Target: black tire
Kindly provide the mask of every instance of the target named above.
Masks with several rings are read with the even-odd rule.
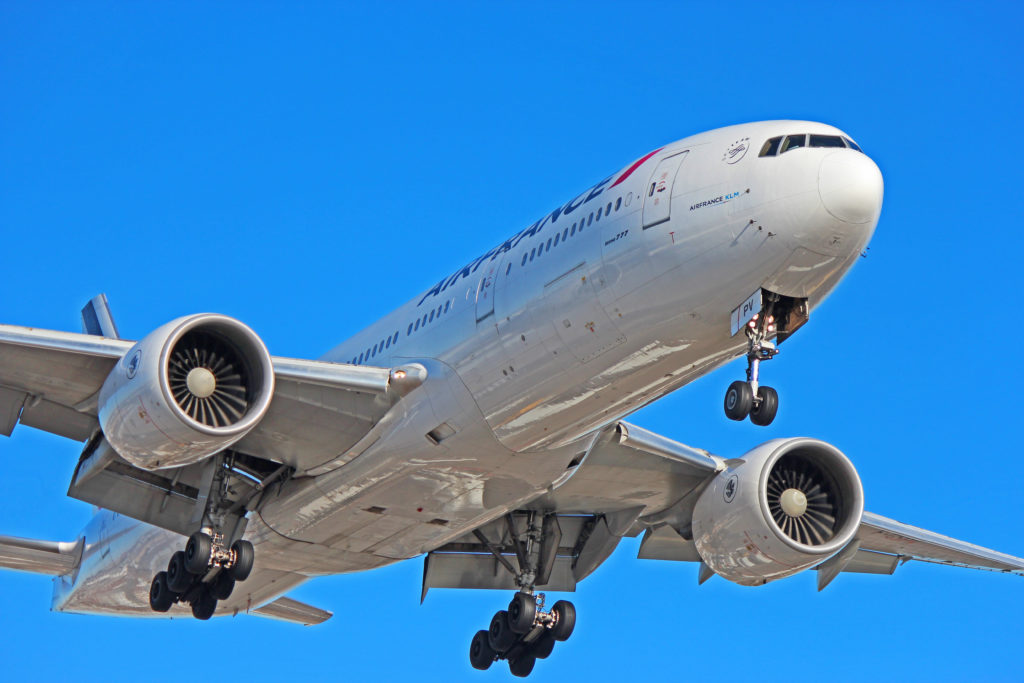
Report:
[[[191,535],[186,545],[185,554],[185,567],[192,575],[202,576],[208,571],[212,550],[212,538],[207,534],[200,531]]]
[[[225,600],[229,598],[235,586],[236,581],[226,572],[222,570],[217,576],[210,586],[209,589],[213,597],[218,600]]]
[[[254,549],[251,543],[245,540],[239,540],[232,545],[231,549],[235,555],[235,560],[230,570],[231,577],[237,581],[243,581],[248,578],[253,568],[254,560]]]
[[[485,630],[480,630],[474,636],[471,642],[470,650],[469,654],[472,667],[479,670],[487,670],[493,663],[496,657],[496,653],[490,645],[489,640],[489,632]]]
[[[524,654],[509,660],[509,667],[511,675],[518,677],[526,677],[531,673],[535,665],[536,659],[532,654]]]
[[[546,631],[533,643],[530,649],[530,654],[539,659],[546,659],[552,652],[556,641],[550,631]]]
[[[170,589],[167,582],[167,576],[166,572],[158,572],[154,578],[151,584],[149,599],[151,609],[158,612],[167,612],[174,603],[177,598],[177,594]]]
[[[195,577],[187,570],[185,562],[185,553],[182,551],[177,551],[172,556],[168,564],[167,573],[167,584],[172,591],[179,594],[186,592]]]
[[[576,612],[573,603],[561,600],[556,602],[552,608],[552,613],[557,617],[554,625],[550,630],[550,634],[553,639],[557,641],[565,641],[570,637],[574,629],[576,620]]]
[[[517,634],[511,630],[508,621],[508,612],[503,610],[496,613],[492,619],[488,631],[489,643],[492,649],[497,653],[501,654],[507,652],[516,642],[518,638]]]
[[[752,423],[759,426],[766,426],[772,423],[775,418],[777,413],[779,400],[777,392],[773,388],[766,386],[760,386],[757,393],[760,400],[758,404],[751,409],[749,417]]]
[[[517,634],[524,634],[528,632],[533,628],[536,612],[536,601],[534,596],[519,592],[515,594],[509,605],[508,612],[508,620],[510,629]]]
[[[727,417],[732,420],[739,421],[746,419],[753,405],[753,394],[749,383],[742,381],[734,381],[729,387],[726,393],[724,401],[724,409]]]
[[[211,618],[216,610],[217,600],[207,589],[203,588],[199,592],[198,596],[192,601],[191,606],[192,613],[195,618],[201,620],[207,620]]]

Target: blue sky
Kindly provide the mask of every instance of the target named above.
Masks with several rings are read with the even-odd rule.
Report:
[[[867,255],[764,373],[782,396],[779,418],[767,429],[729,422],[721,413],[721,394],[744,370],[737,362],[661,400],[632,418],[637,424],[725,456],[737,456],[769,437],[807,435],[831,441],[849,455],[862,475],[869,510],[994,548],[1024,556],[1024,456],[1020,451],[1019,291],[1024,240],[1019,132],[1024,106],[1023,10],[1015,3],[727,3],[719,10],[704,3],[380,4],[364,11],[327,3],[3,3],[0,7],[0,322],[77,331],[80,305],[97,292],[107,292],[123,336],[137,338],[173,317],[206,310],[227,313],[251,324],[277,356],[314,357],[622,165],[667,142],[720,125],[775,118],[819,119],[847,130],[880,165],[887,185],[882,218]],[[909,563],[891,577],[843,575],[818,595],[813,572],[755,589],[715,579],[698,588],[694,565],[636,560],[637,542],[629,540],[572,597],[580,616],[576,634],[537,667],[531,680],[742,679],[1022,680],[1024,580],[988,573]],[[0,658],[10,679],[179,680],[208,652],[224,646],[229,674],[242,680],[507,680],[507,668],[475,673],[466,660],[469,639],[510,597],[504,593],[435,590],[418,606],[422,562],[413,560],[375,572],[315,580],[292,594],[337,613],[326,625],[308,629],[247,617],[209,622],[115,619],[49,613],[50,583],[45,577],[0,571]],[[90,508],[64,495],[80,447],[21,426],[0,444],[0,534],[70,540],[89,518]]]

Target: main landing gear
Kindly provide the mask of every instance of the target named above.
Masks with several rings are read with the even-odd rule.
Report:
[[[208,464],[199,488],[208,495],[198,497],[191,519],[197,531],[191,534],[183,550],[178,550],[171,555],[167,569],[156,574],[150,586],[150,606],[156,612],[166,612],[176,603],[189,603],[194,618],[206,620],[212,617],[219,601],[229,598],[237,582],[246,580],[253,569],[254,549],[250,542],[241,539],[245,526],[244,508],[246,500],[239,498],[231,482],[234,455],[228,453],[215,456]]]
[[[554,515],[530,511],[526,516],[525,530],[517,521],[523,520],[507,514],[505,519],[515,552],[518,567],[512,565],[479,530],[474,532],[483,545],[492,552],[502,567],[512,575],[519,590],[513,597],[507,609],[499,611],[492,617],[488,630],[480,630],[473,636],[469,653],[471,665],[476,669],[487,670],[496,660],[508,660],[510,672],[516,677],[525,677],[532,671],[537,659],[548,658],[556,642],[566,641],[575,629],[576,613],[573,603],[563,600],[556,601],[550,610],[545,610],[545,593],[534,593],[535,586],[548,584],[561,535]]]
[[[567,640],[574,630],[576,615],[573,603],[562,600],[556,601],[549,612],[544,610],[544,593],[519,592],[515,594],[507,610],[498,611],[492,619],[488,630],[480,630],[473,636],[469,653],[471,665],[478,670],[486,670],[496,661],[502,659],[508,660],[510,672],[516,677],[525,677],[533,670],[536,660],[547,658],[553,650],[555,643]]]
[[[165,612],[176,602],[190,602],[193,617],[206,621],[214,615],[218,601],[230,597],[236,582],[245,580],[252,571],[255,550],[250,542],[238,539],[228,550],[222,544],[223,536],[219,534],[209,534],[204,531],[198,531],[189,538],[184,551],[179,550],[172,555],[166,571],[159,572],[152,581],[150,591],[150,606],[154,611]]]
[[[748,341],[746,381],[734,381],[729,387],[725,395],[724,406],[726,416],[732,420],[741,421],[749,417],[752,423],[761,426],[767,426],[775,419],[778,408],[778,394],[772,387],[759,385],[759,366],[762,361],[771,360],[779,351],[777,345],[768,339],[776,333],[775,319],[772,313],[775,302],[770,300],[760,314],[755,315],[744,328]]]

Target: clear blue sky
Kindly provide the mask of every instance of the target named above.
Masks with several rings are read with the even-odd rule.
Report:
[[[772,118],[816,119],[843,127],[878,162],[887,183],[883,214],[869,253],[764,372],[783,397],[779,417],[767,430],[726,421],[720,405],[724,387],[744,369],[738,362],[679,391],[633,417],[638,424],[723,455],[736,456],[771,436],[809,435],[833,442],[851,457],[863,477],[868,510],[1024,556],[1024,455],[1021,451],[1020,292],[1024,242],[1020,130],[1024,111],[1024,14],[1017,3],[722,3],[535,4],[377,3],[366,12],[323,3],[4,3],[0,7],[0,322],[77,331],[79,308],[92,294],[107,292],[123,335],[135,339],[175,316],[204,311],[224,312],[250,323],[278,356],[314,357],[620,166],[667,142],[721,125]],[[844,575],[817,595],[813,571],[761,588],[740,588],[717,577],[698,589],[695,565],[635,560],[637,543],[629,539],[572,597],[580,614],[576,634],[535,669],[533,680],[736,679],[1023,680],[1024,579],[909,563],[891,577]],[[435,590],[418,606],[422,561],[412,560],[374,573],[313,580],[293,594],[338,615],[322,627],[304,628],[248,617],[207,622],[137,620],[52,614],[48,578],[0,571],[0,655],[6,679],[179,680],[199,663],[226,667],[231,679],[493,681],[509,677],[503,666],[482,674],[468,668],[468,641],[511,596],[502,593]],[[0,534],[71,540],[90,515],[89,506],[64,497],[79,445],[20,426],[12,439],[0,439]],[[205,655],[221,645],[229,655],[219,662]]]

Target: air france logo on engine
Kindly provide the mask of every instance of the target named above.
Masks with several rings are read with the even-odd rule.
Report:
[[[690,206],[690,211],[692,211],[706,207],[718,205],[726,203],[737,197],[741,194],[739,191],[735,191],[726,195],[721,195],[717,197],[698,202]]]
[[[725,484],[723,496],[726,503],[731,503],[737,493],[738,485],[738,475],[732,475]]]
[[[728,164],[734,164],[740,161],[745,155],[749,147],[749,136],[733,142],[727,149],[722,158],[723,161]]]
[[[129,379],[133,379],[137,372],[141,362],[141,349],[137,349],[128,360],[126,364],[126,374]]]

